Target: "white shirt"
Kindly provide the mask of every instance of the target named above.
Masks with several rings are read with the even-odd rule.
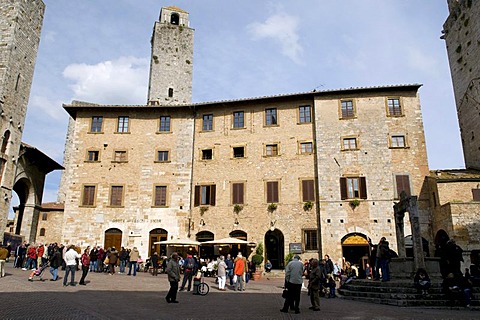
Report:
[[[65,262],[67,266],[76,265],[77,263],[76,258],[80,259],[81,257],[81,255],[77,253],[74,249],[70,249],[65,253],[64,258]]]

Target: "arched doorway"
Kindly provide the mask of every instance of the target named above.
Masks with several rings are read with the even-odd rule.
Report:
[[[212,232],[208,231],[201,231],[196,234],[196,241],[202,242],[215,240],[214,239],[214,235]],[[214,247],[212,246],[200,246],[200,257],[205,258],[213,258],[214,252]]]
[[[121,247],[122,239],[122,231],[118,229],[114,228],[112,228],[105,231],[105,233],[104,248],[107,249],[113,247],[115,247],[118,251]]]
[[[370,245],[368,239],[364,234],[358,233],[350,233],[343,237],[341,241],[342,247],[342,255],[346,262],[349,262],[353,265],[357,265],[361,270],[365,270],[365,264],[369,263],[370,255]]]
[[[166,245],[156,244],[154,244],[155,242],[168,240],[168,232],[165,230],[161,228],[157,228],[152,230],[151,230],[149,234],[149,256],[152,256],[153,253],[156,252],[161,256],[166,256],[167,254],[167,250]]]
[[[228,253],[230,253],[232,257],[236,257],[239,251],[240,252],[245,256],[248,257],[250,254],[248,246],[245,244],[238,244],[237,245],[233,245],[229,246],[231,247]],[[247,233],[241,230],[235,230],[229,233],[229,237],[247,241]],[[220,250],[223,252],[218,252],[224,255],[227,253],[222,251],[224,250]],[[224,248],[219,248],[222,249]]]
[[[277,229],[272,230],[268,231],[265,235],[264,244],[265,242],[266,259],[270,260],[273,269],[284,269],[284,237],[282,232]]]

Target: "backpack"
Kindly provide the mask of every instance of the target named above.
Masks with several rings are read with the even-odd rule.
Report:
[[[186,261],[185,266],[186,264],[186,269],[188,269],[193,270],[194,268],[194,262],[192,258],[187,258]]]

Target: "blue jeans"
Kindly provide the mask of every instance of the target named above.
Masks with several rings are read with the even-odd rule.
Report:
[[[120,260],[120,273],[124,273],[126,268],[126,261],[124,260]]]
[[[58,268],[56,268],[50,267],[50,273],[52,274],[52,278],[53,280],[57,280],[58,278]]]
[[[388,259],[380,259],[380,267],[382,274],[382,281],[388,281],[390,280],[389,267],[389,263]]]
[[[65,276],[63,281],[63,285],[66,285],[69,273],[71,273],[71,279],[70,284],[73,285],[74,285],[74,280],[76,268],[76,265],[67,265],[65,271]]]
[[[27,260],[27,262],[25,266],[26,269],[29,269],[30,266],[32,266],[31,269],[37,269],[37,263],[36,259],[30,258],[30,256]]]
[[[137,263],[138,262],[132,261],[130,261],[129,264],[129,268],[128,275],[131,275],[132,265],[133,267],[133,271],[134,269],[133,276],[136,276],[137,266],[136,267]]]
[[[90,261],[89,271],[92,272],[96,270],[96,261]]]

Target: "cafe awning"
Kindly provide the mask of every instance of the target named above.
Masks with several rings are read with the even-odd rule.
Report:
[[[236,238],[226,237],[228,238],[225,238],[214,240],[203,242],[202,241],[202,245],[233,245],[238,244],[253,245],[253,246],[257,244],[253,242],[248,242],[248,241]]]
[[[178,238],[179,239],[173,239],[162,241],[154,242],[154,244],[158,244],[170,246],[197,246],[201,244],[201,242],[200,242],[186,238],[182,239]]]

